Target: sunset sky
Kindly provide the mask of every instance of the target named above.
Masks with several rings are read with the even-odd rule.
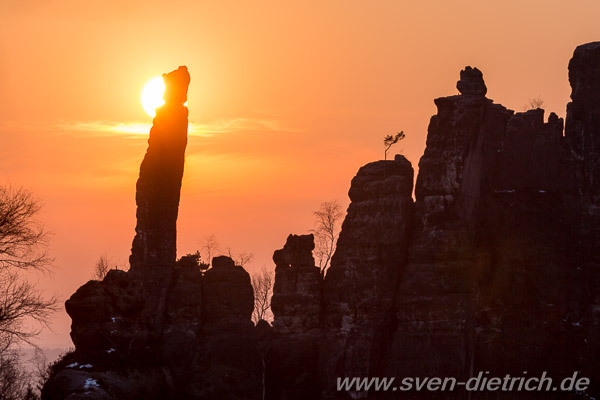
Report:
[[[140,104],[140,93],[147,80],[186,64],[190,72],[189,102],[190,132],[180,209],[178,250],[180,255],[197,250],[203,237],[213,233],[224,247],[256,254],[250,272],[265,266],[273,268],[272,251],[283,246],[288,233],[306,233],[312,226],[312,212],[324,201],[338,199],[346,206],[349,182],[361,165],[383,158],[383,136],[403,129],[408,137],[391,149],[391,153],[403,152],[415,168],[424,149],[428,122],[435,109],[433,98],[455,94],[459,70],[470,64],[483,71],[489,98],[519,112],[530,98],[542,96],[546,109],[564,117],[570,92],[567,64],[576,45],[600,39],[599,1],[389,1],[190,1],[91,1],[2,0],[0,7],[0,181],[31,189],[44,205],[42,219],[52,235],[51,248],[56,267],[53,277],[39,276],[40,286],[64,300],[91,277],[96,260],[104,254],[120,265],[126,265],[135,228],[135,185],[151,121]],[[61,310],[52,326],[54,332],[44,331],[40,343],[43,347],[70,347],[69,318]]]

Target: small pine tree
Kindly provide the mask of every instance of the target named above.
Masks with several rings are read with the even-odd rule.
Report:
[[[395,135],[386,135],[384,138],[384,145],[385,149],[384,154],[384,160],[387,160],[387,153],[391,146],[395,144],[399,141],[405,138],[405,134],[402,130]]]

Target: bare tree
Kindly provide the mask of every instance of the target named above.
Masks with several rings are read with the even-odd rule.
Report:
[[[271,321],[273,317],[271,310],[271,299],[273,291],[274,279],[274,272],[266,269],[264,266],[259,272],[252,274],[251,280],[254,293],[254,310],[252,315],[252,319],[255,324],[262,319],[269,321]]]
[[[46,324],[51,313],[56,310],[56,298],[45,299],[39,290],[25,279],[23,273],[30,270],[39,270],[48,271],[52,262],[47,253],[47,236],[42,225],[37,219],[40,209],[40,205],[30,192],[22,188],[14,188],[0,185],[0,355],[10,351],[10,347],[18,341],[28,341],[39,332],[26,327],[23,322],[28,319],[32,319],[42,324]]]
[[[539,94],[538,96],[534,98],[530,98],[527,103],[523,106],[523,110],[525,111],[538,109],[543,107],[545,102]]]
[[[31,338],[40,332],[29,329],[24,326],[24,322],[27,318],[31,318],[45,325],[51,313],[56,310],[56,301],[54,298],[44,299],[37,289],[30,283],[22,278],[19,274],[12,272],[6,272],[0,275],[0,353],[7,350],[10,346],[19,341],[29,342]]]
[[[42,349],[36,348],[34,352],[34,355],[31,361],[34,364],[33,379],[37,389],[41,392],[44,385],[49,379],[51,374],[51,368],[50,370],[51,363],[48,362],[48,359]]]
[[[201,242],[201,250],[206,256],[207,263],[210,264],[212,263],[212,259],[220,249],[220,245],[217,240],[214,234],[204,236]]]
[[[22,188],[15,188],[8,186],[0,186],[0,270],[15,268],[24,270],[29,269],[47,269],[52,261],[47,255],[48,236],[42,225],[37,219],[41,207],[38,201],[34,199],[32,193]]]
[[[238,253],[236,259],[235,257],[236,264],[241,266],[243,267],[254,260],[254,253],[250,252],[243,251]]]
[[[5,400],[22,400],[31,394],[28,385],[30,377],[25,368],[21,363],[21,358],[19,353],[15,350],[11,349],[0,354],[0,399]]]
[[[227,247],[227,254],[235,263],[235,264],[243,267],[249,263],[254,259],[254,254],[251,252],[242,251],[235,254],[232,252],[231,248]]]
[[[315,238],[315,248],[314,253],[316,262],[320,269],[322,274],[324,274],[330,263],[331,258],[334,254],[341,225],[344,215],[341,204],[336,200],[321,203],[319,209],[313,212],[315,219],[315,228],[311,230]]]
[[[102,255],[98,260],[95,265],[93,276],[93,279],[98,280],[103,280],[106,275],[111,268],[110,266],[110,262],[107,256],[106,255]]]
[[[405,134],[403,131],[399,132],[395,135],[386,135],[384,138],[384,145],[385,149],[384,154],[384,160],[387,160],[387,153],[391,146],[395,144],[399,141],[405,138]]]

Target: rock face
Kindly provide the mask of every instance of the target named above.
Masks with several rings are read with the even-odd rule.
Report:
[[[321,338],[320,323],[322,281],[320,270],[315,264],[312,252],[315,247],[313,234],[308,235],[289,235],[283,248],[274,252],[273,259],[275,263],[275,280],[271,305],[272,311],[275,317],[273,330],[274,334],[270,341],[268,355],[265,361],[269,367],[266,372],[265,391],[266,399],[286,399],[319,398],[321,391],[318,370],[318,350]]]
[[[428,129],[427,146],[419,165],[414,205],[412,199],[412,168],[404,158],[367,164],[354,178],[349,194],[351,201],[330,268],[323,281],[318,356],[319,399],[399,398],[395,392],[337,391],[337,377],[454,377],[460,381],[489,370],[489,377],[522,376],[541,376],[544,371],[557,382],[577,371],[593,383],[584,396],[599,396],[600,369],[596,361],[600,354],[600,257],[595,249],[600,241],[598,195],[600,144],[600,43],[578,46],[569,65],[569,78],[573,87],[572,102],[568,106],[566,132],[563,137],[563,120],[551,113],[545,123],[543,109],[516,113],[484,97],[487,90],[480,70],[468,67],[461,72],[457,87],[462,95],[435,99],[438,112],[432,118]],[[507,398],[505,393],[489,391],[474,393],[461,390],[439,394],[443,398]],[[274,329],[281,342],[292,342],[297,334],[279,329],[290,316],[275,314]],[[315,382],[290,388],[280,399],[300,398],[302,391],[314,387]],[[548,398],[538,393],[512,391],[510,399]],[[402,398],[430,398],[437,393],[409,391]],[[574,393],[553,393],[552,398],[574,398]],[[276,307],[285,310],[294,304],[292,299]],[[288,279],[278,273],[275,285]],[[281,364],[267,365],[267,375],[271,368],[281,369]],[[302,320],[295,311],[294,320]]]
[[[351,202],[337,244],[337,248],[324,281],[324,318],[323,323],[325,342],[320,356],[322,372],[327,373],[324,385],[331,390],[338,376],[378,376],[383,370],[382,362],[388,350],[390,336],[396,330],[396,323],[393,317],[394,299],[400,275],[406,264],[408,236],[412,221],[413,202],[411,197],[413,185],[413,168],[403,156],[396,156],[394,160],[372,162],[361,168],[353,179],[349,193]]]
[[[277,316],[274,325],[276,331],[287,334],[303,334],[318,329],[319,325],[321,298],[321,277],[320,270],[315,264],[312,252],[315,246],[313,234],[309,235],[289,235],[283,249],[275,251],[273,258],[276,266],[275,271],[275,282],[271,306],[273,313]]]

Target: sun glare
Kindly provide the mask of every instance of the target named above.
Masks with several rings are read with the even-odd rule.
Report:
[[[155,117],[156,113],[156,108],[164,104],[163,95],[165,88],[164,82],[162,77],[155,77],[146,83],[142,91],[141,98],[141,102],[144,109],[147,114],[152,117]]]

